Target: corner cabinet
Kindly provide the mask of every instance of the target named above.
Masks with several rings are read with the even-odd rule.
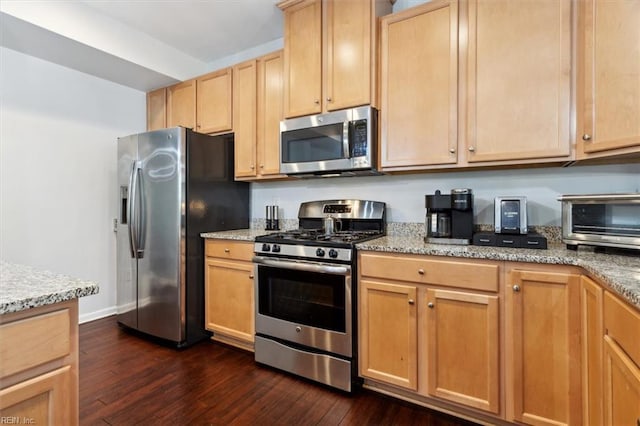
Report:
[[[277,5],[284,11],[284,83],[284,105],[286,118],[313,114],[368,104],[376,104],[375,93],[376,83],[377,17],[391,12],[391,2],[370,0],[339,1],[335,0],[284,0]]]
[[[0,316],[0,385],[0,418],[15,424],[19,423],[45,425],[77,425],[79,421],[78,370],[78,301],[74,300],[30,309]]]
[[[283,81],[282,77],[283,67],[282,51],[278,51],[234,66],[233,108],[235,140],[235,175],[237,180],[251,180],[281,178],[279,170],[280,162],[280,130],[279,125],[283,115]]]
[[[166,121],[166,106],[167,92],[166,88],[162,88],[147,93],[147,130],[149,131],[167,128]]]
[[[496,262],[486,261],[445,260],[429,256],[387,254],[362,251],[359,255],[359,352],[360,373],[363,377],[411,391],[423,396],[494,414],[500,414],[500,349],[499,295],[500,267]]]
[[[635,426],[640,423],[640,313],[632,308],[609,292],[605,292],[604,297],[604,413],[604,424],[608,426],[627,425]]]
[[[253,243],[230,240],[215,240],[207,239],[205,245],[205,328],[214,332],[212,339],[248,350],[253,350],[255,327],[254,266],[251,261],[253,254]]]
[[[577,2],[579,21],[577,107],[577,132],[576,139],[579,159],[640,152],[640,3],[636,1],[622,0],[582,0]]]
[[[581,424],[580,339],[579,303],[580,275],[566,272],[561,269],[554,273],[552,267],[535,268],[528,264],[521,267],[515,266],[509,271],[505,296],[506,310],[506,326],[507,420],[539,425],[568,425]]]

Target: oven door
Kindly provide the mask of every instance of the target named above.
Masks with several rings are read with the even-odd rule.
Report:
[[[256,333],[316,349],[348,357],[352,357],[352,283],[351,266],[343,265],[285,260],[276,258],[255,256],[253,260],[256,265]]]

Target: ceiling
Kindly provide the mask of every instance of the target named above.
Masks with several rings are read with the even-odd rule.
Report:
[[[282,13],[276,5],[279,0],[32,0],[1,0],[0,5],[0,45],[65,66],[144,91],[182,81],[282,47],[283,22]]]

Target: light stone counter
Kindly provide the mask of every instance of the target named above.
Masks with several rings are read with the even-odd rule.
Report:
[[[99,293],[99,287],[97,283],[41,270],[28,266],[0,261],[0,314],[4,314],[21,311],[36,307],[52,304]]]
[[[425,243],[421,235],[417,234],[413,236],[401,235],[402,236],[390,235],[355,245],[360,250],[412,254],[443,256],[463,258],[484,259],[505,261],[580,266],[591,275],[599,280],[640,310],[640,257],[634,256],[595,253],[588,248],[581,247],[578,251],[567,250],[563,244],[550,244],[548,250],[503,248],[498,247],[450,245]]]
[[[403,232],[390,235],[355,245],[359,250],[428,255],[521,262],[578,266],[584,269],[626,300],[640,309],[640,257],[595,253],[588,248],[582,247],[577,251],[567,250],[564,245],[557,243],[549,243],[549,249],[545,250],[456,245],[428,244],[423,241],[422,227],[416,227],[411,234],[403,228]],[[256,236],[263,235],[269,232],[259,228],[206,233],[200,234],[204,238],[239,240],[253,242]]]

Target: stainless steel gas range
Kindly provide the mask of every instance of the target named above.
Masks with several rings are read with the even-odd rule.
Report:
[[[298,216],[299,230],[264,235],[256,238],[254,260],[256,271],[256,316],[255,361],[292,373],[350,392],[357,381],[356,308],[356,261],[355,244],[384,235],[386,223],[386,205],[382,202],[359,200],[326,200],[301,203]]]

